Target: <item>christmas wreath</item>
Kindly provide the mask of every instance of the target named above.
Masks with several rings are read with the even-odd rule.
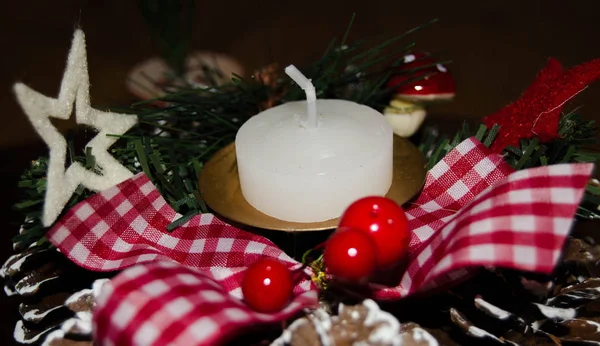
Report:
[[[374,345],[484,343],[498,344],[596,342],[598,279],[590,268],[598,261],[599,248],[593,241],[570,233],[574,220],[600,217],[600,187],[591,174],[600,154],[585,147],[596,142],[596,126],[575,112],[563,113],[564,105],[600,77],[600,60],[594,60],[566,70],[552,58],[518,100],[486,118],[474,130],[466,124],[454,136],[446,137],[429,127],[411,138],[425,159],[426,177],[420,193],[402,206],[388,198],[371,196],[357,200],[346,209],[330,237],[298,258],[286,253],[258,229],[235,224],[212,212],[200,190],[198,179],[210,158],[234,141],[240,128],[259,113],[305,98],[307,87],[283,75],[275,64],[244,78],[234,74],[230,80],[220,70],[201,65],[196,71],[186,60],[185,43],[165,52],[165,66],[173,74],[150,84],[159,97],[143,100],[126,109],[100,110],[91,107],[84,33],[76,30],[59,94],[50,98],[19,82],[13,87],[20,105],[50,149],[49,155],[35,160],[19,182],[25,198],[16,206],[26,219],[14,241],[16,252],[2,268],[7,293],[23,298],[15,336],[20,342],[50,345],[86,343],[139,345],[249,343],[252,335],[277,345],[370,344]],[[347,100],[380,111],[397,136],[410,137],[424,121],[426,102],[453,97],[454,85],[446,63],[405,41],[417,28],[373,46],[348,42],[348,31],[339,42],[334,40],[320,59],[295,74],[308,77],[316,99]],[[76,148],[82,132],[62,136],[53,126],[49,117],[69,118],[74,109],[77,122],[97,131],[80,152]]]

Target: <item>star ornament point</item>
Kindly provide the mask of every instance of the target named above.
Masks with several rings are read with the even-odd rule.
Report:
[[[113,186],[134,175],[108,152],[109,147],[118,139],[112,135],[123,135],[137,123],[137,116],[103,111],[92,108],[89,95],[90,88],[84,32],[76,29],[69,54],[58,98],[52,98],[41,94],[22,83],[16,83],[13,88],[18,102],[37,132],[49,148],[49,157],[46,192],[42,220],[44,226],[49,227],[54,223],[77,188],[80,184],[94,191],[100,191]],[[75,105],[75,119],[78,124],[90,126],[98,131],[97,135],[86,144],[94,156],[97,164],[102,169],[102,175],[86,169],[80,163],[73,163],[65,169],[67,154],[67,141],[51,122],[50,118],[69,119],[73,110]]]

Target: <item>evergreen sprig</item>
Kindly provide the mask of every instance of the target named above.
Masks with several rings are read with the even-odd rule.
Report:
[[[539,138],[521,139],[519,147],[509,146],[503,150],[503,155],[506,162],[516,170],[563,163],[596,163],[600,161],[600,152],[584,146],[598,143],[597,136],[597,127],[594,121],[585,120],[575,111],[562,116],[559,125],[559,138],[547,143],[540,143]],[[427,130],[423,141],[418,147],[426,157],[429,170],[461,142],[469,137],[475,137],[487,147],[491,145],[501,127],[497,125],[489,129],[483,124],[478,127],[476,131],[472,131],[466,122],[452,139],[438,133],[433,127]],[[586,189],[583,200],[578,209],[577,216],[584,219],[595,219],[600,218],[600,185],[591,180]]]
[[[43,226],[41,221],[47,181],[46,178],[48,166],[48,157],[41,157],[36,160],[32,161],[30,167],[22,175],[18,184],[23,196],[20,202],[15,205],[15,209],[24,215],[25,219],[17,236],[13,237],[14,248],[22,249],[34,244],[40,245],[46,243],[45,234],[46,230]],[[89,169],[96,170],[98,173],[95,163],[95,158],[91,155],[91,151],[86,149],[83,155],[77,156],[74,150],[75,139],[71,136],[67,136],[68,144],[68,159],[70,163],[77,162]],[[81,201],[91,196],[93,193],[80,185],[76,190],[67,203],[64,210],[68,210]]]
[[[423,141],[418,146],[419,150],[425,155],[427,161],[426,166],[427,170],[431,169],[459,144],[463,141],[471,137],[474,137],[488,147],[492,144],[499,130],[499,126],[496,125],[489,129],[484,125],[480,125],[475,132],[472,130],[468,123],[464,122],[461,128],[452,138],[444,134],[439,134],[437,128],[428,128],[424,131],[425,133]]]

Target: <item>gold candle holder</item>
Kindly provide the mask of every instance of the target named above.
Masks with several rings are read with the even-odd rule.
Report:
[[[309,223],[288,222],[271,217],[257,210],[246,201],[242,193],[238,174],[235,145],[233,142],[219,151],[206,163],[199,177],[199,186],[201,195],[208,206],[218,214],[234,222],[263,229],[285,231],[289,232],[329,230],[337,226],[339,219],[333,219],[321,222]],[[393,182],[386,196],[401,205],[407,202],[420,191],[425,181],[426,172],[425,161],[419,149],[407,140],[394,135],[394,153]]]

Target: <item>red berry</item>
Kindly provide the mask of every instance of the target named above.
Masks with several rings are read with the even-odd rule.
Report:
[[[355,228],[368,233],[375,244],[377,256],[377,269],[386,269],[400,262],[407,253],[409,244],[410,235],[404,210],[392,200],[384,197],[373,196],[364,198],[355,202],[346,209],[340,220],[339,227]]]
[[[245,302],[254,310],[265,313],[278,311],[284,308],[288,303],[292,295],[293,289],[293,281],[292,274],[285,264],[276,259],[270,258],[263,258],[248,267],[242,282],[242,291]]]
[[[350,228],[348,229],[341,229],[334,233],[328,240],[325,247],[323,259],[329,273],[338,279],[355,283],[360,283],[366,281],[374,273],[376,264],[376,253],[375,245],[369,236],[364,232],[360,230]]]

